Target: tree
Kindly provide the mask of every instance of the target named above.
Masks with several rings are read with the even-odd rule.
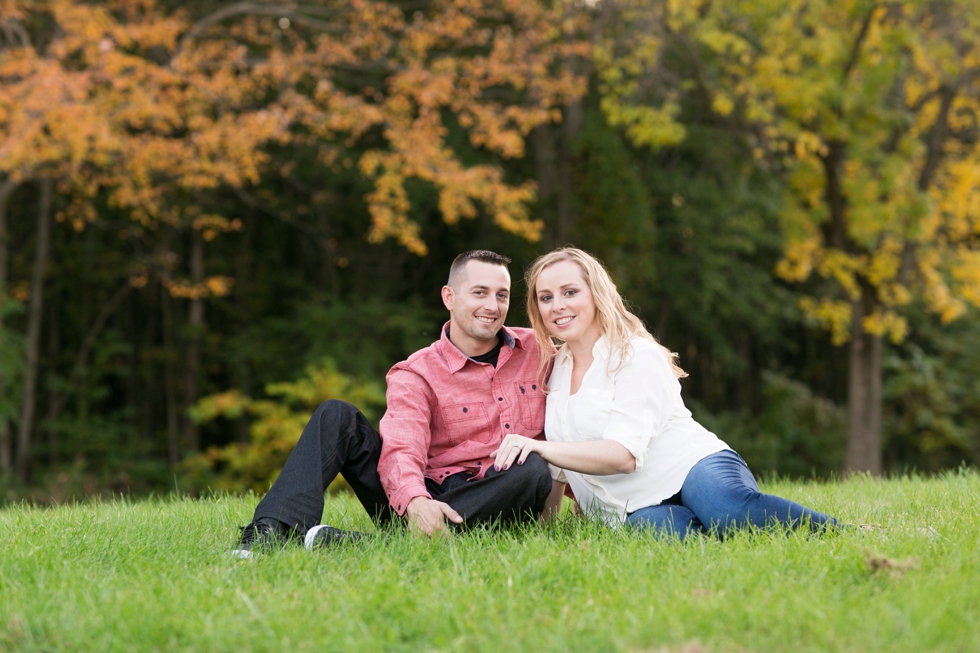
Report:
[[[809,295],[801,304],[807,316],[830,330],[835,345],[850,341],[848,388],[849,423],[845,469],[881,472],[881,338],[904,339],[908,327],[901,310],[914,297],[922,297],[930,309],[949,322],[980,303],[980,218],[973,190],[980,175],[978,116],[980,109],[980,26],[974,2],[953,0],[935,2],[850,0],[842,2],[769,0],[722,3],[653,4],[664,10],[662,32],[670,37],[657,44],[656,54],[672,45],[692,61],[686,88],[709,96],[717,113],[750,138],[758,161],[785,178],[783,229],[788,243],[776,274],[791,282],[807,283]]]
[[[45,198],[49,179],[54,190],[50,207],[58,223],[80,232],[95,226],[116,231],[122,244],[136,252],[121,280],[125,288],[110,294],[85,334],[70,371],[61,379],[49,368],[48,426],[54,422],[80,384],[96,337],[129,292],[159,283],[163,288],[158,315],[164,342],[183,349],[183,356],[166,355],[164,379],[170,457],[177,464],[180,405],[197,401],[202,352],[207,334],[205,303],[227,294],[233,285],[229,274],[208,274],[216,236],[244,228],[239,212],[269,213],[270,203],[253,191],[266,179],[278,177],[300,183],[289,171],[312,150],[317,166],[355,168],[372,184],[365,197],[372,224],[365,226],[372,243],[392,237],[416,255],[427,251],[409,201],[411,185],[420,183],[438,193],[438,211],[447,224],[482,214],[507,231],[533,241],[542,227],[529,213],[535,190],[533,182],[508,179],[500,162],[522,156],[525,136],[537,125],[560,119],[560,106],[585,92],[584,78],[560,70],[562,58],[587,53],[569,4],[444,0],[419,7],[364,0],[352,3],[318,2],[303,5],[240,1],[194,20],[186,11],[165,12],[152,0],[4,0],[0,8],[0,178],[5,198],[20,185],[35,184]],[[23,436],[17,452],[27,472],[37,398],[28,391],[19,425]],[[41,334],[44,261],[31,295],[29,334]],[[39,378],[36,338],[28,338],[27,381]],[[196,424],[184,421],[184,448],[198,449]],[[449,145],[451,135],[466,134],[465,146]],[[108,220],[122,214],[126,224]]]

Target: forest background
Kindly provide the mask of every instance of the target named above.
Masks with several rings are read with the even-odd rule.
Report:
[[[61,501],[99,494],[267,489],[315,405],[332,396],[353,401],[376,420],[384,410],[383,376],[393,363],[436,339],[446,316],[438,295],[453,256],[470,248],[489,248],[513,257],[514,295],[508,324],[525,325],[521,271],[537,254],[572,243],[604,259],[627,300],[688,372],[684,397],[697,418],[740,452],[757,473],[826,478],[848,471],[935,471],[980,461],[980,1],[757,0],[752,2],[453,0],[262,2],[0,0],[0,501]]]

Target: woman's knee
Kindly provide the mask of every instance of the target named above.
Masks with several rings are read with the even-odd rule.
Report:
[[[648,530],[660,536],[675,537],[682,540],[691,533],[702,533],[704,529],[696,515],[690,509],[677,505],[660,505],[638,510],[628,516],[626,522],[629,527]]]

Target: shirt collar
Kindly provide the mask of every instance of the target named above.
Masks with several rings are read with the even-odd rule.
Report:
[[[603,334],[596,342],[593,347],[592,352],[594,358],[607,361],[609,354],[609,341]],[[558,351],[556,358],[556,364],[572,363],[572,355],[567,345],[563,344]]]
[[[448,335],[450,324],[447,320],[442,329],[439,345],[449,365],[451,373],[455,373],[464,367],[467,361],[474,360],[467,356],[452,343]],[[519,340],[506,327],[502,327],[499,333],[503,339],[504,344],[513,349],[515,346],[523,348]]]

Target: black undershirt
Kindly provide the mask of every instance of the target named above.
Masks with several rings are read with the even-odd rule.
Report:
[[[495,367],[496,367],[500,351],[503,344],[503,340],[498,334],[498,341],[495,347],[487,353],[478,356],[468,357],[479,363],[488,363]],[[449,328],[446,329],[447,337],[449,334]]]

